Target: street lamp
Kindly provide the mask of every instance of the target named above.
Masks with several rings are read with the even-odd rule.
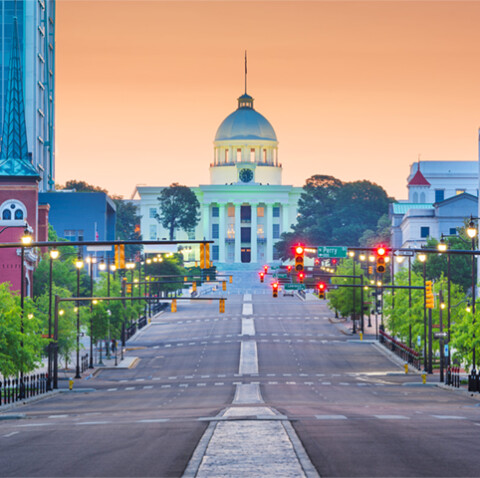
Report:
[[[81,378],[80,371],[80,311],[79,302],[77,299],[77,329],[76,352],[76,373],[75,378]],[[81,257],[79,255],[75,261],[75,265],[77,272],[77,297],[81,296],[80,295],[80,270],[84,267],[84,263]]]
[[[473,327],[472,340],[472,368],[473,366],[472,374],[475,373],[476,367],[476,358],[475,335],[475,318],[476,296],[475,266],[475,254],[472,254],[472,323]],[[466,230],[468,236],[471,240],[471,248],[473,252],[475,249],[475,239],[477,235],[477,229],[473,221],[474,218],[471,215],[469,224]]]
[[[89,368],[94,368],[93,365],[93,306],[91,301],[90,304],[90,353]],[[94,286],[93,275],[93,266],[96,262],[96,257],[88,256],[85,261],[89,264],[90,282],[90,286],[91,292],[90,296],[93,297],[93,290]]]
[[[424,370],[427,370],[427,344],[426,346],[427,338],[427,326],[426,324],[427,320],[426,315],[426,262],[427,256],[423,253],[419,253],[417,256],[418,260],[423,264],[423,271],[424,293]]]
[[[49,253],[50,260],[49,269],[49,310],[48,333],[49,340],[48,349],[48,364],[47,369],[48,373],[47,384],[47,389],[49,392],[52,388],[52,341],[51,343],[52,335],[52,296],[53,274],[53,261],[59,257],[59,251],[55,249],[51,249]]]

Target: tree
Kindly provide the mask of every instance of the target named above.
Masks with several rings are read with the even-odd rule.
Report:
[[[196,227],[200,219],[199,214],[199,209],[200,205],[194,192],[186,186],[179,185],[178,183],[174,183],[168,187],[162,190],[159,200],[161,213],[156,215],[156,219],[169,231],[169,239],[173,241],[175,230],[180,229],[187,231]]]
[[[374,247],[380,244],[387,246],[390,244],[391,236],[391,222],[387,214],[383,214],[378,220],[375,230],[370,229],[366,229],[361,236],[359,240],[360,246],[370,247]]]
[[[57,190],[68,189],[70,190],[73,189],[77,192],[103,192],[108,194],[108,191],[100,187],[91,185],[84,181],[76,180],[70,180],[66,182],[65,186],[58,185],[56,188]]]
[[[116,219],[115,238],[118,240],[141,240],[142,237],[140,231],[140,216],[136,205],[130,201],[126,201],[120,196],[113,196],[113,200],[116,206]],[[125,252],[127,258],[133,258],[141,251],[142,247],[141,245],[126,245]]]

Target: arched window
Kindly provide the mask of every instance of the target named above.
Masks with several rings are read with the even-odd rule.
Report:
[[[5,209],[2,214],[2,219],[5,220],[11,220],[11,211],[7,209]]]
[[[0,204],[0,221],[11,221],[15,223],[11,225],[20,225],[27,217],[27,211],[25,205],[21,202],[14,199],[10,199]]]
[[[15,212],[15,220],[22,220],[24,215],[23,216],[23,211],[20,209],[16,209]]]

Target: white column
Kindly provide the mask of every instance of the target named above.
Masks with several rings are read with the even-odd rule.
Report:
[[[234,253],[235,251],[234,262],[237,263],[241,263],[241,227],[240,208],[240,204],[235,204],[235,246]]]
[[[251,262],[254,263],[258,262],[257,255],[257,246],[258,242],[257,235],[257,204],[251,204]]]
[[[208,204],[203,204],[202,220],[203,222],[203,238],[206,239],[210,239],[210,205]]]
[[[290,223],[289,214],[290,208],[288,203],[283,203],[282,206],[282,222],[281,233],[284,232],[288,232],[290,229],[291,224]]]
[[[273,261],[273,204],[266,204],[266,226],[265,230],[266,242],[266,262],[269,263]]]
[[[222,263],[226,262],[226,252],[225,248],[226,230],[226,215],[225,213],[227,205],[225,204],[218,204],[219,210],[219,262]]]

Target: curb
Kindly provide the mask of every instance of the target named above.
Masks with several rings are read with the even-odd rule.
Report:
[[[63,389],[58,389],[48,392],[44,393],[44,394],[33,397],[12,403],[11,404],[3,405],[0,407],[0,420],[5,420],[5,415],[1,415],[4,411],[7,411],[13,409],[20,406],[31,404],[44,399],[49,398],[62,392]]]
[[[467,390],[463,388],[458,388],[446,385],[442,383],[439,383],[435,384],[437,387],[450,392],[460,394],[478,401],[480,401],[480,393],[470,392]]]

